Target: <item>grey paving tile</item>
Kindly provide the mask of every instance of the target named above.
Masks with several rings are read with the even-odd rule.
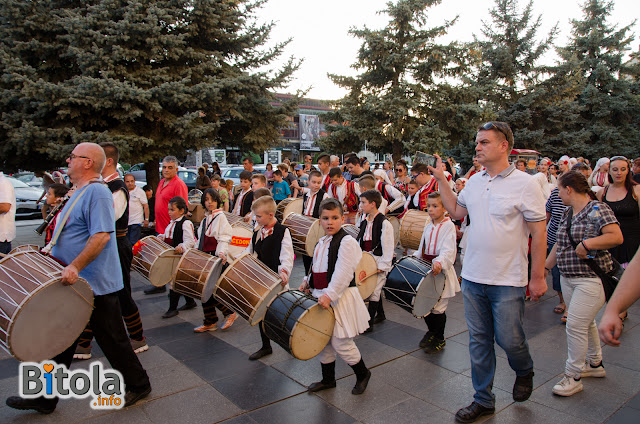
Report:
[[[157,367],[165,366],[177,363],[178,360],[165,351],[159,346],[150,346],[148,350],[139,354],[138,353],[138,358],[144,368],[148,370]]]
[[[304,386],[307,387],[312,383],[318,381],[322,378],[321,371],[321,365],[318,359],[311,359],[306,361],[302,361],[294,358],[273,364],[272,367]],[[336,380],[353,374],[352,370],[345,362],[340,359],[337,359],[336,364]]]
[[[515,371],[512,370],[508,362],[508,360],[501,357],[496,357],[496,372],[494,378],[494,387],[501,389],[511,394],[516,376]],[[552,374],[540,369],[534,368],[534,389],[555,378],[557,374]],[[471,368],[463,372],[466,377],[471,377]]]
[[[208,353],[203,356],[194,357],[183,362],[186,366],[203,379],[208,382],[225,378],[242,373],[250,374],[257,369],[266,366],[258,361],[250,361],[247,354],[235,348],[232,347],[221,351]]]
[[[254,420],[250,418],[248,414],[244,414],[224,421],[222,421],[218,424],[257,424]]]
[[[205,385],[169,396],[145,403],[142,408],[152,422],[160,424],[165,423],[172,423],[187,422],[191,424],[207,424],[223,420],[236,415],[243,411],[209,385]]]
[[[241,347],[257,343],[261,341],[258,326],[250,326],[247,321],[241,318],[238,318],[229,330],[221,331],[216,331],[211,334],[235,347]]]
[[[192,332],[191,336],[187,338],[170,341],[157,345],[175,358],[182,361],[201,356],[211,354],[225,350],[234,349],[232,346],[217,338],[205,333],[197,334]]]
[[[195,334],[193,331],[193,325],[178,319],[175,323],[166,326],[150,329],[145,331],[145,336],[149,345],[156,345],[179,339],[191,338],[195,336],[210,337],[208,334]]]
[[[327,423],[336,424],[349,424],[354,423],[355,419],[327,403],[317,396],[307,393],[301,394],[284,400],[249,413],[248,415],[256,422],[260,424],[269,424],[274,422],[274,417],[278,417],[277,420],[278,424],[297,424],[301,423],[310,424],[323,424]]]
[[[456,376],[457,374],[426,361],[408,355],[377,367],[372,370],[375,375],[383,378],[386,383],[414,396],[421,392]]]
[[[4,359],[0,360],[0,379],[6,379],[4,378],[14,377],[19,375],[19,361],[11,357]]]
[[[603,359],[605,364],[611,364],[636,371],[640,371],[640,361],[637,359],[640,358],[640,349],[635,348],[628,346],[621,345],[620,347],[604,346],[603,349]]]
[[[406,355],[406,353],[400,350],[394,348],[388,345],[368,337],[358,336],[355,341],[367,366],[372,367],[376,366],[402,356]]]
[[[355,376],[352,376],[339,380],[335,389],[330,389],[316,393],[324,400],[358,420],[362,421],[375,416],[380,412],[392,406],[411,398],[410,395],[387,384],[383,376],[376,374],[374,369],[366,391],[361,395],[352,395],[351,391],[356,381]]]
[[[212,386],[239,407],[245,410],[249,410],[257,408],[306,391],[306,388],[290,379],[279,372],[269,367],[263,367],[257,369],[251,373],[240,374],[235,376],[211,382]]]
[[[371,333],[366,334],[366,336],[380,342],[388,345],[396,349],[406,352],[412,352],[419,348],[418,345],[426,331],[421,331],[415,328],[400,324],[389,329],[381,331],[375,330]]]
[[[557,376],[557,378],[553,379],[536,389],[531,396],[531,400],[537,403],[542,404],[562,412],[570,412],[571,414],[589,422],[602,422],[620,408],[629,397],[597,389],[597,379],[583,379],[584,390],[569,397],[565,397],[557,396],[552,394],[552,386],[560,380],[561,376]]]
[[[626,320],[624,328],[620,339],[622,346],[627,347],[632,347],[636,349],[640,349],[640,326],[636,326],[632,328],[629,328],[629,320]]]
[[[446,345],[441,351],[435,354],[427,354],[421,349],[415,352],[411,353],[411,355],[419,359],[427,361],[456,373],[460,373],[470,368],[470,358],[468,348],[469,347],[447,339]]]
[[[607,424],[637,424],[640,419],[639,411],[628,407],[625,407],[617,412],[606,421]]]
[[[130,407],[132,408],[126,408],[83,421],[88,424],[118,424],[125,423],[148,424],[152,424],[153,422],[145,413],[142,408]]]
[[[468,406],[473,400],[473,396],[475,392],[472,385],[471,378],[462,375],[458,375],[440,384],[417,394],[417,397],[423,400],[449,412],[455,414],[460,408]],[[496,398],[496,411],[498,412],[505,408],[513,402],[511,393],[494,387],[493,392]]]
[[[585,379],[583,384],[587,384],[590,386],[594,386],[598,389],[604,391],[628,396],[632,396],[640,391],[640,372],[635,371],[604,362],[607,376],[604,378],[591,378]]]
[[[365,420],[365,424],[386,424],[390,423],[399,424],[412,424],[417,423],[434,424],[438,424],[446,422],[453,422],[454,418],[453,414],[438,408],[435,406],[416,398],[411,398],[407,400],[390,407]]]
[[[635,409],[640,410],[640,392],[639,392],[625,405],[628,407],[630,407]]]
[[[580,418],[570,415],[568,411],[562,412],[531,401],[522,403],[514,403],[490,418],[485,423],[498,424],[502,423],[506,424],[519,423],[554,424],[558,423],[567,424],[583,424],[584,420]]]
[[[259,360],[263,364],[272,366],[277,363],[294,359],[293,356],[286,351],[273,341],[271,344],[273,353],[264,357]],[[262,346],[262,342],[258,342],[253,344],[238,347],[238,348],[249,355],[259,350]]]
[[[142,403],[166,396],[196,387],[202,386],[207,383],[181,363],[176,363],[160,367],[149,369],[147,371],[152,387],[152,391],[149,397],[140,402]]]

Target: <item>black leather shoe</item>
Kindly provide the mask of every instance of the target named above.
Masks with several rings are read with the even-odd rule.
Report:
[[[32,399],[24,399],[20,397],[16,396],[12,396],[6,399],[6,403],[9,407],[20,410],[34,410],[43,414],[49,414],[55,411],[57,402],[53,399],[38,398]]]
[[[533,389],[533,379],[534,373],[532,370],[530,373],[524,376],[517,376],[514,384],[512,393],[514,401],[519,402],[523,402],[529,399]]]
[[[466,423],[471,423],[477,420],[480,416],[491,415],[495,413],[495,407],[488,408],[483,406],[479,404],[474,401],[469,407],[462,408],[457,412],[455,417],[457,422]]]
[[[162,293],[166,292],[166,288],[165,286],[155,287],[157,286],[154,286],[144,289],[144,293],[147,295],[153,294]]]
[[[352,394],[355,395],[359,395],[363,393],[366,389],[371,376],[371,371],[367,369],[367,373],[365,377],[361,379],[358,379],[355,385],[352,390]]]
[[[308,387],[308,391],[311,392],[316,392],[327,389],[334,388],[336,387],[336,382],[335,380],[331,382],[324,382],[322,381],[313,383]]]
[[[191,300],[192,301],[187,301],[187,303],[176,310],[180,311],[183,311],[192,309],[196,307],[197,305],[195,301]]]
[[[265,356],[272,354],[272,348],[268,347],[270,348],[262,348],[256,352],[249,356],[249,360],[253,360],[251,361],[257,360]]]
[[[161,317],[165,319],[174,317],[178,315],[178,311],[176,310],[167,310]]]
[[[126,391],[125,396],[125,407],[128,407],[133,405],[140,400],[146,397],[150,394],[151,390],[151,386],[148,387],[148,388],[142,391],[138,392],[130,391]]]
[[[313,383],[308,387],[308,392],[315,392],[336,387],[335,372],[335,361],[328,364],[321,363],[322,373],[322,381]]]

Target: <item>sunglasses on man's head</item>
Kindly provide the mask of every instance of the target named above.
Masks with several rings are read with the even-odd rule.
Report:
[[[483,130],[490,130],[494,129],[500,132],[504,135],[507,140],[509,139],[506,129],[501,128],[501,125],[491,122],[487,122],[480,128]]]

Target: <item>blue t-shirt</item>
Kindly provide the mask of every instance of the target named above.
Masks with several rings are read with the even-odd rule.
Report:
[[[104,295],[116,292],[124,288],[123,281],[115,237],[115,215],[112,194],[105,184],[97,183],[92,183],[75,192],[60,213],[59,221],[65,216],[68,210],[82,191],[87,190],[75,204],[61,233],[58,240],[51,253],[54,257],[67,264],[71,263],[80,253],[84,248],[89,238],[97,233],[110,233],[110,238],[107,244],[100,254],[80,272],[79,276],[87,280],[96,295]]]
[[[286,181],[281,181],[283,182],[274,182],[273,185],[273,197],[275,201],[280,201],[288,197],[291,193],[290,187]]]

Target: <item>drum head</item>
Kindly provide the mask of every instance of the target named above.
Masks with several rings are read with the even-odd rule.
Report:
[[[171,249],[161,253],[151,266],[148,279],[152,285],[159,287],[166,285],[172,280],[176,269],[182,256],[176,253]]]
[[[373,255],[368,252],[363,252],[361,260],[357,266],[355,273],[356,283],[361,296],[365,299],[372,295],[376,287],[378,278],[377,269],[377,264]]]
[[[291,213],[302,214],[303,204],[303,198],[296,198],[288,201],[283,208],[280,208],[282,211],[280,223]],[[285,202],[284,200],[281,204]]]
[[[400,238],[400,222],[397,218],[392,216],[387,218],[391,224],[393,228],[394,232],[394,246],[397,246],[399,242]]]
[[[440,299],[443,293],[445,285],[445,279],[442,272],[435,277],[430,271],[423,279],[417,289],[417,293],[415,298],[413,310],[413,315],[418,318],[423,317],[430,313]]]
[[[213,263],[213,266],[209,270],[206,276],[206,278],[201,299],[202,302],[206,302],[213,294],[215,287],[220,276],[222,271],[222,260],[215,260],[208,263]]]
[[[318,218],[311,226],[307,235],[305,248],[308,256],[313,257],[315,247],[321,237],[323,237],[325,234],[324,230],[320,224],[320,220]]]
[[[324,309],[320,305],[316,304],[302,314],[292,331],[290,343],[291,353],[295,358],[302,360],[308,360],[318,355],[330,341],[335,323],[335,318],[332,309]]]
[[[32,244],[28,244],[26,245],[22,245],[15,248],[9,252],[9,255],[13,255],[13,254],[25,251],[35,251],[39,252],[40,250],[39,246],[37,245]]]
[[[31,293],[20,306],[13,319],[8,329],[8,337],[7,341],[12,355],[18,360],[38,362],[52,358],[66,350],[80,335],[86,326],[92,313],[93,293],[88,283],[82,277],[72,286],[64,286],[58,277],[44,284],[37,290]]]

